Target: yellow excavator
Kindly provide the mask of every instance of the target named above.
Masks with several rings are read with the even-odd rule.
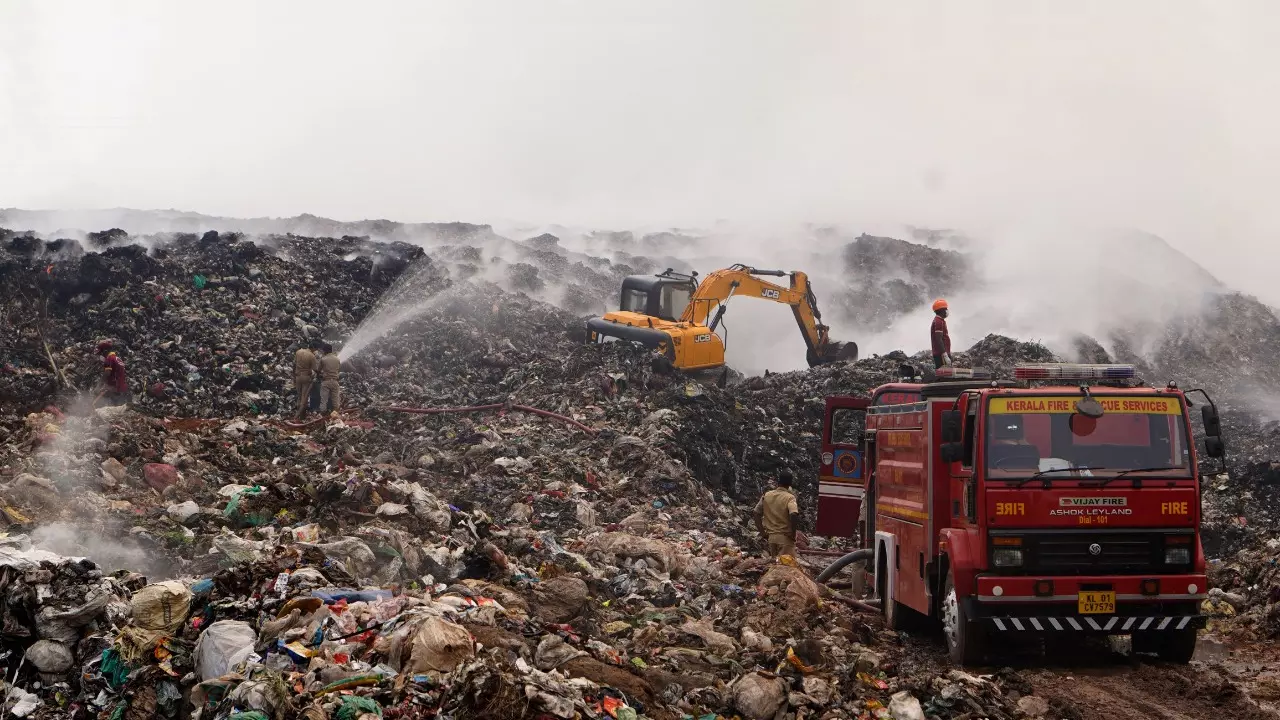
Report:
[[[717,332],[731,299],[736,296],[752,297],[790,305],[807,346],[807,359],[810,367],[836,361],[857,359],[857,344],[830,341],[827,326],[822,323],[816,300],[806,274],[798,271],[766,270],[736,264],[728,268],[714,271],[699,282],[697,273],[684,274],[668,269],[661,274],[629,276],[623,280],[619,310],[588,320],[586,329],[591,342],[603,342],[610,338],[635,342],[650,348],[669,359],[675,368],[686,371],[701,371],[723,367],[725,359],[725,343]],[[790,277],[790,287],[769,282],[761,277]]]

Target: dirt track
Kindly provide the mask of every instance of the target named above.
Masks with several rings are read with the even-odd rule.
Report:
[[[1162,664],[1126,663],[1086,669],[1045,669],[1029,672],[1028,677],[1039,694],[1050,700],[1061,699],[1063,707],[1073,707],[1079,714],[1063,716],[1089,720],[1111,720],[1121,718],[1148,718],[1162,720],[1201,720],[1207,718],[1231,718],[1235,720],[1269,720],[1280,716],[1259,708],[1222,668],[1197,665],[1181,666]]]
[[[1056,648],[1044,655],[1031,651],[1002,659],[1029,683],[1035,694],[1049,702],[1050,712],[1045,718],[1055,720],[1280,720],[1280,714],[1259,705],[1247,692],[1263,665],[1247,664],[1203,643],[1196,656],[1205,658],[1185,666],[1162,663],[1153,659],[1136,660],[1096,640],[1075,646]],[[911,644],[910,652],[920,662],[951,667],[940,639],[929,635]],[[1255,656],[1256,647],[1242,648],[1244,655]],[[980,672],[993,673],[999,669],[993,666]]]

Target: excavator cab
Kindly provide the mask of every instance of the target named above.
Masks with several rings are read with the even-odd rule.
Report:
[[[668,270],[656,275],[637,275],[625,277],[623,281],[619,309],[623,312],[630,312],[671,321],[678,321],[697,288],[696,273],[687,275]]]

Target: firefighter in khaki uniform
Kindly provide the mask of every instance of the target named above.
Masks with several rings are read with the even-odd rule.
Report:
[[[301,420],[306,414],[308,400],[319,364],[317,358],[309,345],[304,344],[296,351],[294,359],[294,383],[297,395],[296,419]]]
[[[792,475],[788,469],[782,469],[776,480],[777,486],[764,495],[754,509],[754,519],[757,529],[766,536],[770,555],[776,557],[795,554],[795,542],[799,516],[798,504],[791,489]]]
[[[332,414],[338,414],[341,409],[341,394],[339,380],[341,363],[337,354],[329,343],[323,343],[321,347],[321,356],[319,362],[319,370],[321,378],[321,390],[320,409],[321,415],[329,411],[330,405]]]

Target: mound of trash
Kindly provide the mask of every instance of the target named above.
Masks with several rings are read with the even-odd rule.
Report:
[[[717,386],[680,377],[629,344],[583,344],[580,314],[544,302],[569,285],[598,302],[622,274],[653,266],[573,256],[550,235],[523,241],[490,273],[490,231],[470,226],[427,248],[359,237],[246,236],[215,231],[136,238],[113,230],[70,241],[0,232],[0,296],[11,310],[0,343],[0,531],[0,605],[7,712],[19,717],[186,717],[242,720],[396,718],[941,718],[1075,716],[1070,699],[1039,696],[1021,673],[974,675],[944,668],[930,640],[883,630],[877,611],[850,594],[810,579],[841,543],[811,538],[796,562],[765,559],[749,510],[782,467],[793,471],[806,520],[812,523],[824,397],[865,394],[927,356],[902,352]],[[357,336],[369,341],[343,361],[344,412],[293,423],[292,357],[300,343],[318,339],[341,345]],[[1239,478],[1278,472],[1259,461],[1276,438],[1229,412],[1228,431],[1256,439],[1258,450],[1206,493],[1206,523],[1265,525]],[[955,355],[957,363],[1007,372],[1018,363],[1054,360],[1049,348],[994,335]],[[134,400],[127,406],[94,408],[90,390],[101,369],[94,349],[110,338],[127,367]],[[1255,537],[1222,530],[1224,549]]]

